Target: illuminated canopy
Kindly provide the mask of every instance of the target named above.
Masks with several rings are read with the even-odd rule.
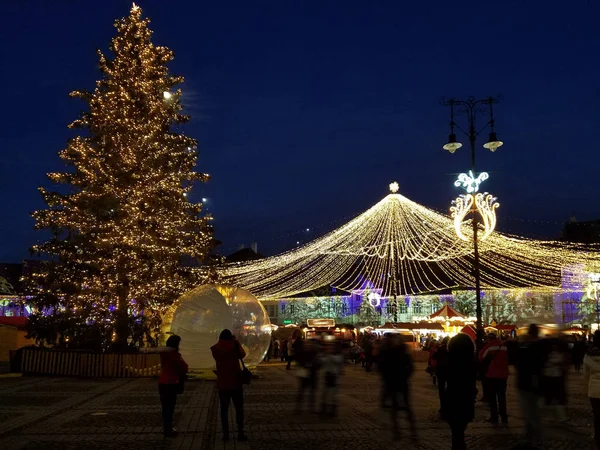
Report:
[[[341,227],[313,241],[282,254],[256,261],[235,263],[223,266],[218,270],[224,281],[248,290],[260,299],[272,299],[286,297],[328,285],[347,291],[361,289],[365,282],[372,283],[373,289],[381,289],[381,297],[437,292],[454,288],[470,288],[474,286],[473,265],[472,225],[465,221],[462,231],[467,240],[463,240],[456,235],[454,221],[449,217],[422,206],[395,192],[398,185],[394,185],[391,193],[374,206]],[[561,268],[575,264],[588,266],[600,260],[600,253],[580,251],[576,246],[556,241],[537,241],[494,232],[479,244],[482,288],[561,288]]]

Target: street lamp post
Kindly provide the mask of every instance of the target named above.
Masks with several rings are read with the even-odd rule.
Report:
[[[455,128],[464,133],[469,139],[471,150],[471,173],[476,177],[475,152],[475,145],[477,137],[489,124],[490,130],[488,141],[482,146],[494,152],[504,143],[498,140],[495,131],[495,123],[493,113],[493,107],[499,100],[493,97],[477,100],[472,96],[465,100],[459,100],[452,98],[446,101],[442,101],[442,105],[450,107],[450,133],[448,141],[443,147],[452,154],[463,145],[456,139]],[[474,256],[473,269],[475,281],[476,298],[477,336],[476,343],[478,351],[481,347],[483,335],[481,296],[480,263],[478,241],[478,218],[476,205],[473,201],[472,211],[473,215],[472,221],[473,231],[473,246]],[[455,113],[467,115],[468,131],[461,129],[454,120]],[[489,120],[482,129],[476,131],[476,115],[489,113]]]

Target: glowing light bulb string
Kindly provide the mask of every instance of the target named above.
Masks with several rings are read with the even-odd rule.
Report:
[[[473,285],[472,266],[472,230],[467,225],[461,228],[466,241],[456,236],[454,220],[418,204],[397,193],[392,193],[371,208],[342,226],[313,241],[281,254],[257,261],[230,264],[219,267],[218,271],[224,281],[246,289],[261,299],[286,297],[329,285],[348,291],[359,289],[366,280],[370,281],[375,289],[381,289],[381,296],[417,294]],[[480,245],[482,270],[481,279],[484,287],[502,289],[524,287],[558,289],[561,282],[561,269],[570,264],[588,264],[599,262],[599,252],[580,252],[577,247],[557,241],[536,241],[492,231]],[[482,236],[485,231],[482,223]]]

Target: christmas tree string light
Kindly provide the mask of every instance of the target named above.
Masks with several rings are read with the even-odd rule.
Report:
[[[219,272],[225,281],[249,290],[260,299],[273,299],[287,297],[328,285],[347,291],[360,289],[366,279],[372,283],[374,290],[381,290],[381,297],[437,292],[443,289],[469,288],[474,285],[472,270],[473,248],[471,227],[465,225],[462,230],[465,241],[456,235],[454,219],[422,206],[397,193],[398,185],[391,183],[391,193],[371,208],[339,228],[313,241],[284,253],[257,261],[234,263],[220,267]],[[580,250],[577,246],[555,241],[536,241],[491,231],[486,239],[480,241],[481,271],[482,286],[488,289],[530,288],[555,290],[561,287],[561,269],[571,264],[592,265],[600,260],[600,253]],[[491,195],[478,193],[485,208],[494,209]],[[480,224],[481,236],[485,233],[484,225]]]
[[[117,33],[110,43],[111,59],[98,50],[101,78],[92,92],[74,91],[70,95],[84,100],[89,108],[68,127],[84,130],[70,141],[59,156],[71,170],[48,174],[49,179],[58,187],[53,190],[39,188],[48,208],[33,213],[37,229],[50,230],[53,235],[49,240],[33,247],[33,252],[50,256],[53,262],[30,278],[35,294],[33,302],[38,308],[50,310],[54,314],[32,316],[34,333],[38,338],[50,341],[69,338],[72,344],[94,326],[102,336],[115,336],[122,344],[136,327],[148,335],[159,329],[162,312],[183,292],[206,278],[206,272],[181,265],[182,256],[203,260],[212,244],[210,218],[201,216],[202,204],[191,202],[189,194],[194,183],[207,181],[209,175],[195,172],[197,158],[196,141],[178,131],[190,118],[182,113],[180,84],[184,78],[170,74],[166,64],[173,60],[173,54],[168,48],[152,44],[148,18],[142,18],[142,9],[134,3],[129,16],[115,22]],[[55,325],[66,330],[58,336],[43,333]]]

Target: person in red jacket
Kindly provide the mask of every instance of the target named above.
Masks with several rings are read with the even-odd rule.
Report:
[[[508,423],[508,417],[506,407],[506,399],[507,381],[509,373],[509,363],[508,352],[506,342],[497,338],[495,334],[490,334],[488,343],[482,349],[479,357],[482,367],[482,372],[488,387],[489,393],[490,417],[487,421],[493,423],[498,423],[498,414],[503,423]]]
[[[188,371],[188,366],[179,352],[179,347],[181,339],[178,335],[172,335],[167,340],[166,345],[166,349],[160,352],[161,366],[161,370],[159,378],[159,392],[162,410],[165,437],[175,437],[178,433],[173,427],[173,416],[178,393],[182,393],[182,386],[183,379]]]
[[[242,370],[240,364],[240,360],[245,358],[246,354],[241,345],[233,335],[230,330],[226,329],[221,332],[218,343],[211,347],[211,351],[216,363],[217,387],[219,394],[223,435],[223,441],[229,441],[229,428],[228,415],[230,402],[233,401],[236,413],[236,421],[238,429],[238,441],[246,441],[247,439],[243,431],[243,405]]]

